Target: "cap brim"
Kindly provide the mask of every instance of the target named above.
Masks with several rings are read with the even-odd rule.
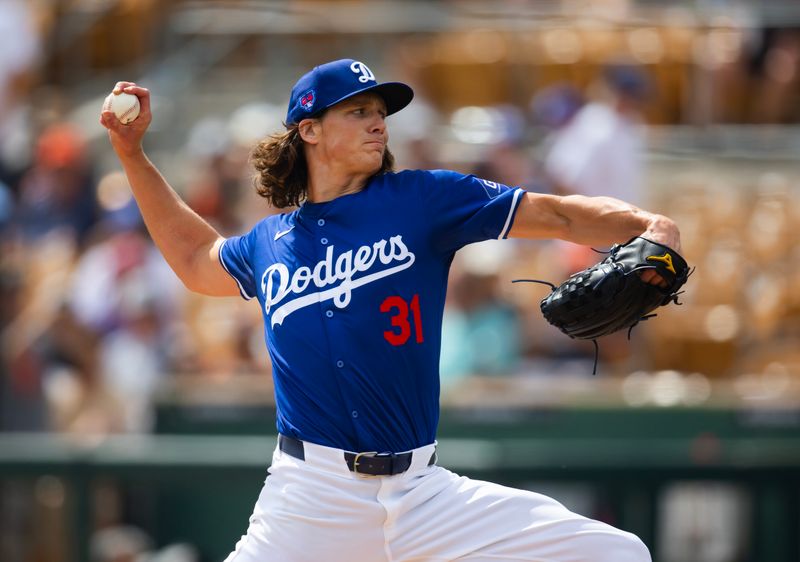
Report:
[[[403,83],[397,82],[390,82],[376,85],[368,90],[379,94],[385,100],[387,107],[387,116],[399,111],[406,107],[413,100],[414,93],[411,87]]]
[[[386,83],[378,84],[350,93],[343,97],[328,105],[326,109],[331,107],[345,100],[366,92],[373,92],[378,94],[384,99],[387,109],[387,116],[399,111],[406,107],[413,99],[414,93],[411,87],[406,84],[398,82],[388,82]]]

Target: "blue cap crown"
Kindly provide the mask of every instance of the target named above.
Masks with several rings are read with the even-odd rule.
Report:
[[[385,100],[388,114],[394,113],[405,107],[413,99],[413,91],[408,85],[398,82],[390,82],[379,84],[371,70],[362,62],[351,59],[339,59],[316,67],[299,79],[292,89],[286,119],[286,125],[297,123],[306,118],[312,117],[335,104],[358,94],[366,92],[375,92]]]

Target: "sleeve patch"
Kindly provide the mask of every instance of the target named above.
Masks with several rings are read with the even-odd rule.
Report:
[[[484,179],[480,179],[480,181],[483,185],[485,193],[490,200],[496,197],[501,194],[501,186],[496,182]]]

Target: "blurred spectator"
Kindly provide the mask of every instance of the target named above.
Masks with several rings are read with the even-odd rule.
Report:
[[[547,106],[546,117],[555,128],[549,141],[551,146],[544,163],[545,172],[554,183],[557,191],[567,194],[574,193],[590,196],[612,196],[634,204],[640,204],[642,197],[643,156],[644,143],[640,132],[641,110],[650,93],[649,82],[641,69],[635,66],[609,66],[604,70],[597,100],[584,105],[570,116],[578,102],[571,90],[565,89],[558,92],[546,92],[550,99],[534,99],[533,108]]]
[[[151,430],[154,424],[153,400],[162,378],[166,376],[169,370],[169,352],[165,348],[169,342],[162,336],[158,313],[154,302],[145,294],[128,296],[123,303],[121,327],[102,338],[99,361],[103,380],[109,391],[124,405],[125,429],[129,431],[141,432]]]
[[[490,148],[482,161],[475,168],[474,173],[479,177],[498,182],[511,186],[522,186],[531,191],[538,191],[541,186],[541,181],[535,177],[534,167],[528,154],[520,142],[502,142]]]
[[[24,166],[28,149],[29,119],[25,111],[26,100],[41,47],[30,3],[22,0],[2,0],[0,4],[0,182],[7,182],[13,186],[16,178]]]
[[[79,259],[76,265],[68,295],[70,306],[79,321],[97,333],[107,333],[125,324],[123,309],[127,304],[128,299],[150,300],[159,312],[161,321],[165,323],[176,316],[179,297],[183,292],[179,282],[150,240],[142,231],[141,218],[133,199],[124,207],[107,213],[93,234],[93,243]]]
[[[547,87],[538,92],[531,100],[530,108],[534,124],[543,128],[545,134],[536,149],[537,155],[546,155],[550,154],[560,135],[560,131],[565,130],[578,112],[585,105],[585,99],[579,90],[573,86],[565,83]],[[553,184],[552,178],[548,178],[540,156],[536,160],[536,167],[539,176],[535,190],[550,193],[561,193],[561,186]]]
[[[246,168],[247,152],[236,146],[232,146],[225,152],[208,156],[195,164],[195,176],[187,186],[186,200],[190,207],[224,233],[236,232],[242,228],[241,222],[237,212],[243,193],[243,183],[242,170]]]
[[[191,208],[222,232],[235,232],[240,226],[236,210],[242,194],[242,170],[246,168],[247,152],[242,150],[233,140],[229,131],[229,126],[223,119],[207,118],[198,122],[189,133],[186,149],[192,162],[191,173],[186,189],[186,201]]]
[[[178,316],[178,303],[182,294],[180,284],[150,241],[141,231],[141,218],[134,203],[131,199],[126,206],[108,213],[95,235],[101,237],[78,261],[72,280],[69,302],[71,309],[78,320],[98,336],[98,369],[100,377],[109,394],[123,406],[121,412],[124,417],[124,429],[128,431],[146,431],[152,428],[152,401],[161,379],[171,370],[170,331]]]
[[[406,143],[404,147],[406,153],[404,157],[404,161],[398,165],[398,169],[438,169],[442,168],[442,164],[437,160],[435,146],[437,145],[429,138],[412,139]]]
[[[565,127],[586,102],[578,89],[568,84],[558,84],[543,89],[532,98],[531,108],[535,122],[552,131]]]
[[[42,376],[45,393],[50,409],[53,429],[80,437],[93,438],[122,431],[124,425],[122,415],[122,403],[116,400],[107,390],[98,372],[97,357],[98,338],[79,323],[67,307],[63,307],[50,327],[35,344],[37,355],[42,364]]]
[[[97,213],[94,190],[94,179],[86,152],[85,142],[79,131],[70,125],[62,123],[49,126],[38,139],[33,167],[21,178],[17,220],[19,229],[26,240],[35,241],[47,234],[57,230],[72,241],[78,243],[82,241],[96,221]]]
[[[650,94],[650,83],[641,69],[635,66],[620,65],[605,67],[596,95],[596,100],[584,103],[580,94],[571,86],[559,86],[543,91],[533,99],[532,107],[536,121],[553,130],[545,141],[544,173],[552,183],[553,191],[562,195],[611,196],[639,206],[644,200],[643,168],[644,142],[640,129],[642,119],[641,111]],[[558,261],[556,281],[597,261],[599,256],[587,247],[556,241],[552,243],[559,249],[554,254]],[[611,357],[616,363],[627,359],[619,337],[608,338],[602,347],[603,357]],[[569,352],[584,357],[592,352],[581,342],[570,342],[565,345]]]
[[[797,94],[800,81],[800,30],[796,28],[779,29],[775,28],[763,29],[760,47],[753,57],[751,65],[751,70],[756,81],[756,87],[749,97],[750,105],[750,120],[755,123],[774,123],[797,122],[800,117],[800,112],[797,108]]]
[[[8,227],[14,215],[15,210],[15,206],[13,194],[9,186],[0,181],[0,236],[5,235],[7,227]]]
[[[23,305],[24,281],[22,275],[5,265],[0,271],[0,331],[4,345],[0,353],[0,430],[11,431],[38,431],[47,428],[47,412],[41,388],[41,364],[32,349],[25,349],[18,353],[12,351],[13,346],[9,344],[8,332],[14,319],[19,315]]]
[[[520,327],[515,308],[500,295],[498,288],[498,269],[513,250],[489,242],[470,245],[460,251],[452,270],[443,322],[442,349],[440,372],[443,387],[451,386],[464,377],[472,375],[499,375],[512,373],[519,363],[521,356],[521,344]]]

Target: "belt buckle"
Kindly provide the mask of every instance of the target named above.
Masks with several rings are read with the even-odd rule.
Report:
[[[353,472],[360,476],[373,476],[369,474],[359,473],[358,468],[359,463],[359,459],[363,456],[368,456],[373,457],[378,455],[378,451],[372,451],[368,452],[363,452],[357,453],[354,459],[353,464]]]

